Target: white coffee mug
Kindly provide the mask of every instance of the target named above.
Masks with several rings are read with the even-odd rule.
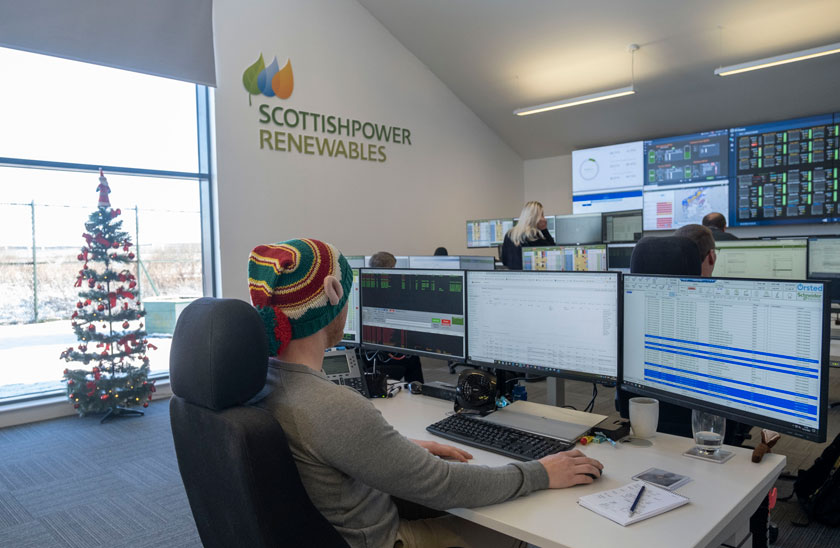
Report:
[[[652,398],[637,397],[629,399],[629,417],[634,437],[643,438],[651,438],[656,432],[658,423],[659,411],[659,401]]]

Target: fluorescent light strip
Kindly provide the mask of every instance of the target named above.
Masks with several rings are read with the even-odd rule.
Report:
[[[571,98],[549,103],[514,110],[514,115],[523,116],[544,112],[573,106],[635,94],[633,85],[622,88],[605,91],[593,94]]]
[[[833,54],[840,53],[840,42],[819,47],[786,54],[719,68],[714,71],[714,74],[721,76],[727,76],[760,69],[814,58]]]

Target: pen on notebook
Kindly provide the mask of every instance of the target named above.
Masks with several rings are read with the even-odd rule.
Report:
[[[645,489],[645,485],[642,485],[631,506],[629,511],[629,515],[632,516],[634,513],[643,493]]]

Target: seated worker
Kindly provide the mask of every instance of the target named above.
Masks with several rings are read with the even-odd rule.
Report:
[[[698,249],[701,262],[701,277],[712,277],[716,261],[715,240],[712,231],[707,227],[695,224],[690,224],[682,227],[675,231],[673,236],[678,237],[684,237],[693,241],[696,245]]]
[[[367,371],[371,371],[374,368],[381,369],[391,380],[403,380],[408,383],[414,381],[424,382],[424,379],[420,357],[382,351],[375,352],[375,357],[368,358],[362,349],[360,357]],[[372,268],[393,268],[396,264],[396,259],[394,255],[385,251],[380,251],[371,256],[368,266]]]
[[[522,270],[522,247],[541,246],[550,246],[555,244],[554,240],[547,228],[547,223],[542,204],[537,201],[528,201],[522,209],[517,224],[506,233],[501,250],[501,259],[504,266],[511,270]]]
[[[370,402],[357,392],[330,382],[322,371],[323,351],[340,341],[347,312],[347,297],[352,285],[352,269],[336,247],[316,240],[303,239],[256,247],[249,256],[248,281],[252,303],[262,318],[269,339],[268,394],[258,405],[270,411],[284,430],[304,486],[313,503],[352,547],[516,546],[518,541],[452,515],[416,520],[400,519],[393,497],[438,510],[490,505],[548,488],[561,488],[590,483],[601,474],[602,464],[576,450],[550,455],[537,461],[517,462],[495,467],[464,464],[472,455],[454,447],[433,442],[411,440],[399,434]]]
[[[726,227],[726,219],[723,214],[716,212],[712,212],[703,217],[702,221],[702,225],[710,229],[715,241],[728,240],[735,240],[739,239],[735,235],[725,231]]]
[[[448,256],[448,252],[447,248],[443,247],[437,247],[434,252],[433,256]]]

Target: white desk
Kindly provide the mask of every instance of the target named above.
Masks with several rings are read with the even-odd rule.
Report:
[[[475,509],[451,509],[451,513],[541,547],[594,548],[617,546],[622,548],[679,547],[717,547],[724,541],[735,546],[748,535],[749,518],[757,508],[783,469],[785,456],[767,454],[759,465],[750,462],[751,450],[729,447],[737,455],[722,465],[681,456],[694,442],[690,439],[658,433],[649,449],[625,445],[615,448],[608,444],[598,444],[582,447],[584,453],[604,463],[604,475],[593,484],[566,489],[541,491],[506,503]],[[625,528],[576,504],[580,496],[621,486],[631,481],[631,476],[652,466],[690,476],[694,480],[676,491],[691,499],[691,504]],[[511,461],[505,457],[448,441],[428,433],[425,428],[452,410],[453,403],[403,392],[390,399],[374,399],[374,404],[398,431],[410,438],[450,443],[468,450],[477,464],[500,465]]]

